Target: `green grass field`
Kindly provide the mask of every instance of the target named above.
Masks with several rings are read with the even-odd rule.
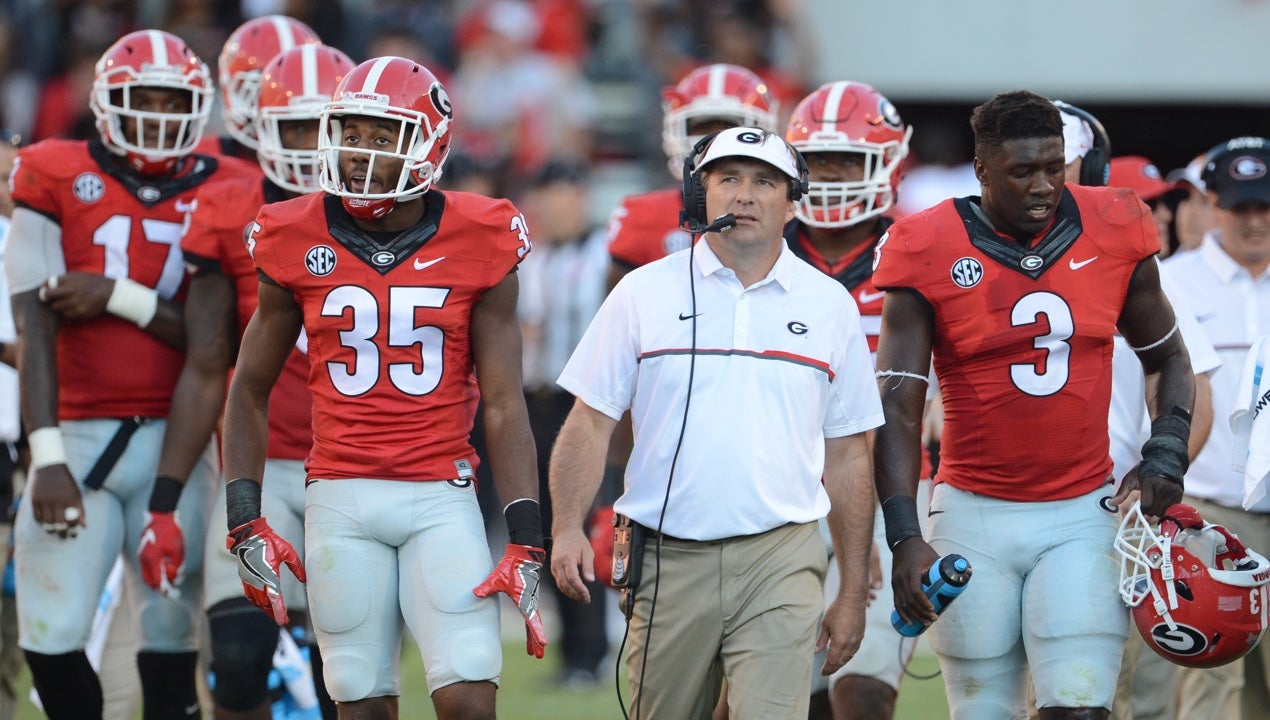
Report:
[[[504,647],[505,661],[502,684],[498,697],[499,716],[507,720],[621,720],[622,716],[614,689],[612,663],[606,666],[607,683],[602,687],[583,690],[570,690],[559,687],[553,682],[558,666],[549,648],[547,659],[540,661],[526,656],[523,642],[508,642]],[[896,716],[897,720],[939,720],[949,717],[942,682],[939,678],[928,680],[906,678],[901,687]],[[400,720],[436,720],[424,686],[422,663],[413,644],[408,642],[404,646],[402,661],[402,681],[403,693],[400,704]],[[30,686],[30,676],[24,671],[18,691],[20,700],[16,720],[38,720],[45,716],[27,699]],[[910,667],[912,674],[925,675],[938,671],[937,661],[928,651],[919,651]],[[629,689],[623,676],[623,700],[629,702]],[[205,709],[206,716],[210,718],[210,709]]]

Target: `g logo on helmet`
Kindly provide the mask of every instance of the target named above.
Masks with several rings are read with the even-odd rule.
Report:
[[[1157,645],[1162,649],[1168,652],[1179,656],[1188,657],[1199,655],[1208,650],[1208,642],[1205,636],[1194,627],[1178,623],[1176,629],[1171,629],[1167,623],[1158,623],[1151,628],[1150,634]]]
[[[440,83],[434,83],[430,90],[430,97],[433,104],[442,115],[448,118],[453,118],[452,104],[447,92]]]

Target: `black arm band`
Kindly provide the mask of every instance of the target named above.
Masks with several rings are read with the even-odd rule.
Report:
[[[248,478],[238,478],[228,482],[226,488],[226,500],[227,522],[228,529],[232,530],[261,516],[261,486],[258,481]]]
[[[1182,410],[1176,409],[1169,414],[1158,418],[1151,424],[1151,435],[1141,449],[1142,461],[1139,467],[1138,477],[1156,476],[1164,478],[1179,485],[1183,485],[1183,477],[1189,465],[1188,444],[1191,424],[1189,414]]]
[[[539,503],[535,500],[528,498],[521,498],[507,505],[504,510],[505,521],[508,528],[510,543],[542,548],[544,541],[544,534],[542,528]]]
[[[888,548],[892,550],[901,543],[910,538],[922,536],[915,499],[909,496],[895,495],[888,498],[881,504],[886,528],[886,539]]]
[[[184,484],[175,478],[168,476],[158,475],[156,479],[149,501],[148,511],[152,513],[170,513],[175,512]]]

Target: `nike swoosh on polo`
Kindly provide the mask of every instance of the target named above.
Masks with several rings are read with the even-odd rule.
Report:
[[[418,258],[414,259],[413,266],[415,270],[423,270],[445,259],[445,255],[444,256],[425,262]]]
[[[1099,257],[1095,256],[1079,262],[1073,258],[1069,259],[1069,267],[1073,270],[1077,270],[1091,263]]]
[[[684,321],[689,320],[695,317],[698,317],[702,313],[688,314],[680,313],[678,316],[679,320]]]
[[[871,293],[862,291],[857,298],[861,304],[868,304],[883,299],[885,295],[885,291],[880,291],[875,293]]]

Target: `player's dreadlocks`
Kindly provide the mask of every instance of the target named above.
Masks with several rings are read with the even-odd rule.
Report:
[[[971,117],[971,124],[975,137],[975,155],[982,157],[985,152],[993,148],[998,148],[1006,141],[1029,138],[1062,137],[1063,130],[1060,112],[1048,99],[1026,90],[1018,90],[996,95],[989,101],[975,108]]]

